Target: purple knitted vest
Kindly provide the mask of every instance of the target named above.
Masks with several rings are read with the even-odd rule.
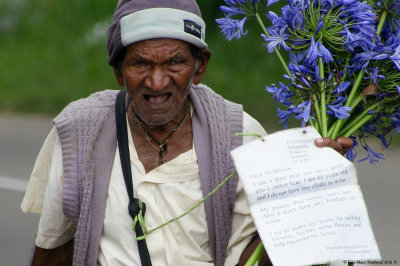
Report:
[[[108,90],[94,94],[87,98],[76,101],[67,106],[54,120],[62,147],[64,173],[63,194],[63,207],[65,215],[76,223],[76,228],[74,254],[74,265],[96,265],[98,251],[103,225],[108,186],[116,147],[116,138],[114,105],[117,92]],[[191,90],[189,96],[194,107],[194,111],[192,119],[194,141],[198,162],[203,195],[207,194],[235,169],[229,153],[233,149],[242,144],[242,137],[233,136],[235,132],[242,132],[242,106],[225,100],[204,85],[197,85]],[[215,265],[223,265],[225,260],[227,247],[231,231],[231,214],[234,208],[238,177],[235,176],[205,203],[206,216],[212,253]]]

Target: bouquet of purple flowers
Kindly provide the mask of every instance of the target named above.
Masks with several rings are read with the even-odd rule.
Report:
[[[276,53],[286,72],[283,76],[286,81],[266,86],[266,90],[281,107],[276,110],[281,121],[287,129],[287,120],[292,117],[301,121],[301,126],[312,125],[322,136],[335,139],[339,136],[351,137],[354,142],[353,149],[346,154],[349,160],[354,161],[356,154],[356,147],[360,144],[369,154],[359,161],[369,160],[372,165],[379,159],[384,159],[383,154],[374,152],[367,143],[367,137],[372,136],[378,137],[384,148],[389,148],[393,131],[400,133],[400,0],[371,0],[367,1],[353,0],[286,0],[280,15],[267,10],[270,5],[281,0],[225,0],[225,5],[220,7],[226,17],[216,20],[227,39],[240,38],[246,34],[244,27],[248,19],[255,18],[261,27],[262,35],[269,53]],[[288,55],[288,63],[279,52],[283,49]],[[263,19],[268,19],[271,26],[265,27]]]

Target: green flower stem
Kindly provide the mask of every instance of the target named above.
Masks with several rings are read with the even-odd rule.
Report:
[[[374,117],[376,115],[366,115],[361,119],[349,130],[342,135],[345,137],[349,137],[364,124]]]
[[[387,17],[387,10],[384,10],[382,14],[381,15],[379,23],[377,29],[377,33],[379,36],[383,28],[385,21]]]
[[[354,98],[356,94],[362,80],[365,73],[363,70],[360,70],[355,81],[348,97],[345,104],[347,105],[345,106],[350,106],[353,101]]]
[[[326,97],[326,103],[331,103],[332,93],[331,94],[332,89],[330,90],[327,89],[329,88],[325,85],[325,94],[327,94]],[[331,67],[328,63],[327,68],[327,73],[331,73],[332,69],[331,71]],[[327,125],[331,124],[330,123],[330,120],[328,116],[328,123]],[[325,80],[328,82],[331,80]],[[323,82],[325,83],[325,81]]]
[[[334,129],[335,129],[335,124],[336,126],[335,122],[329,129],[328,132],[328,136],[331,137]]]
[[[246,263],[245,266],[252,266],[257,262],[259,262],[262,256],[264,251],[264,247],[262,243],[263,242],[260,242]]]
[[[352,109],[353,111],[355,107],[363,100],[365,96],[364,97],[361,93],[358,97],[357,95],[357,98],[353,100],[353,101],[350,105],[350,106]]]
[[[274,46],[274,51],[278,57],[284,68],[289,77],[291,77],[292,76],[285,61],[282,56],[278,49],[275,47]],[[259,14],[260,13],[255,13],[255,17],[256,17],[258,22],[264,33],[267,37],[271,37],[270,36]]]
[[[321,115],[317,97],[314,92],[312,95],[313,105],[315,110],[315,114],[317,115],[316,121],[317,119],[317,123],[314,124],[318,125],[318,129],[322,129],[321,120],[322,122]],[[319,130],[318,131],[319,133]]]
[[[262,135],[255,133],[234,133],[235,136],[251,136],[259,138],[261,141],[264,141],[264,139]]]
[[[364,98],[364,96],[363,95],[359,95],[350,105],[350,107],[353,109],[350,111],[350,115],[354,109]],[[342,128],[344,123],[347,119],[343,119],[345,120],[339,120],[340,125],[339,132],[336,137],[340,136],[342,133],[343,132],[347,130]],[[334,127],[333,125],[328,132],[328,136],[332,136],[332,133],[334,129],[336,129],[335,125]],[[354,121],[354,120],[350,122],[353,123]],[[346,127],[348,127],[347,125]]]
[[[358,122],[353,125],[350,129],[343,134],[344,137],[349,137],[362,126],[370,120],[376,116],[376,113],[372,114],[367,114],[363,116],[362,117]],[[379,108],[375,111],[380,112],[378,111],[382,108]],[[374,105],[378,105],[381,103],[378,103]]]
[[[354,119],[343,128],[342,129],[340,132],[340,135],[343,135],[344,133],[352,131],[351,133],[353,133],[356,131],[351,129],[362,119],[366,116],[367,116],[369,111],[373,110],[378,107],[381,103],[379,102],[372,105],[366,109]]]
[[[348,65],[350,64],[348,64],[351,58],[351,53],[348,53],[348,57],[347,55],[344,71],[344,74],[341,80],[342,80],[342,83],[345,79],[346,80],[348,73]]]
[[[345,104],[346,106],[350,106],[357,91],[364,75],[364,71],[362,70],[360,70],[351,90],[351,91],[347,99]],[[335,140],[338,136],[338,134],[344,123],[347,119],[339,119],[334,123],[333,127],[332,134],[329,135],[329,137]],[[350,113],[352,112],[351,110]]]
[[[141,240],[145,239],[146,235],[147,235],[179,219],[188,214],[200,205],[202,204],[210,197],[219,189],[225,184],[235,175],[237,171],[235,170],[227,177],[216,187],[209,193],[200,201],[193,206],[187,211],[178,216],[173,218],[162,224],[148,231],[144,229],[144,235],[136,238],[136,240]]]
[[[321,117],[321,126],[322,124],[321,130],[322,132],[321,133],[322,137],[326,137],[328,136],[327,127],[327,121],[326,106],[326,102],[325,83],[324,78],[325,80],[324,71],[324,67],[323,62],[321,57],[318,58],[319,71],[320,77],[322,80],[320,83],[320,91]]]

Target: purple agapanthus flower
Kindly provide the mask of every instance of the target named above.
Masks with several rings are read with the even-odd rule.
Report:
[[[315,66],[317,63],[317,59],[319,55],[318,48],[318,47],[312,35],[310,41],[310,46],[306,52],[306,57],[305,59],[306,63],[310,65],[311,66]]]
[[[351,24],[355,27],[361,26],[360,31],[366,34],[373,34],[376,32],[373,29],[375,25],[375,20],[376,16],[371,7],[367,2],[355,1],[351,4],[344,4],[342,7],[340,16],[349,18],[349,20],[355,22]]]
[[[273,84],[270,86],[266,86],[266,91],[270,93],[275,101],[286,105],[290,105],[290,99],[293,95],[293,94],[287,86],[281,82],[278,82],[279,86],[275,86],[275,84]]]
[[[383,148],[388,149],[390,145],[391,141],[391,137],[389,141],[388,141],[386,137],[385,138],[386,134],[391,130],[385,129],[381,131],[383,132],[383,134],[380,134],[376,136],[380,139],[380,140]]]
[[[371,60],[384,60],[389,58],[389,55],[383,46],[380,46],[378,50],[377,48],[376,51],[366,51],[359,53],[356,54],[350,61],[350,63],[353,63],[352,67],[354,71],[358,71],[360,69],[367,71],[367,68]]]
[[[376,94],[365,96],[363,101],[354,108],[354,118],[376,102],[380,102],[383,106],[368,112],[370,120],[358,129],[359,135],[357,139],[368,155],[359,161],[369,160],[372,165],[379,159],[384,159],[383,154],[374,152],[366,143],[367,137],[371,135],[379,138],[385,148],[389,146],[392,129],[400,134],[400,112],[398,103],[400,92],[400,75],[396,70],[400,71],[400,0],[378,0],[373,3],[380,7],[373,9],[370,1],[350,0],[321,0],[317,1],[301,0],[287,0],[279,15],[271,11],[266,14],[272,25],[266,29],[268,34],[262,36],[270,53],[277,49],[289,51],[289,62],[284,77],[288,86],[281,82],[265,87],[276,102],[283,104],[286,108],[278,109],[279,122],[287,128],[288,121],[292,116],[301,121],[301,126],[305,126],[310,119],[314,120],[312,108],[313,104],[320,105],[319,98],[324,94],[318,94],[321,88],[326,88],[326,113],[330,116],[326,126],[331,127],[337,119],[345,119],[350,117],[351,108],[345,105],[346,98],[351,90],[356,92],[356,98],[370,83],[379,88]],[[224,0],[225,4],[220,8],[225,14],[225,18],[216,21],[228,40],[246,35],[244,26],[248,19],[257,14],[262,16],[260,0]],[[346,155],[349,160],[354,161],[358,144],[355,137],[351,135],[354,145]],[[382,10],[389,11],[381,33],[376,32]],[[281,0],[267,0],[267,7]],[[323,62],[323,69],[317,62]],[[315,103],[309,99],[316,99]]]
[[[366,77],[368,78],[366,79],[371,79],[372,82],[375,87],[378,83],[378,79],[383,79],[387,78],[383,75],[379,75],[380,69],[377,67],[373,67],[372,69],[371,67],[367,73],[371,76]]]
[[[273,26],[278,27],[287,27],[287,24],[284,19],[280,17],[275,13],[271,11],[269,11],[267,15],[268,18],[271,22]]]
[[[315,34],[319,34],[318,33],[322,28],[324,26],[324,22],[321,18],[318,20],[318,24],[317,27],[315,31]]]
[[[235,6],[220,6],[220,10],[225,13],[226,16],[229,17],[233,15],[244,14],[244,15],[246,14],[242,9],[234,7]]]
[[[356,1],[351,1],[351,3],[345,3],[342,1],[340,1],[342,5],[341,10],[339,17],[344,28],[344,29],[341,33],[344,37],[343,47],[352,52],[354,52],[359,49],[362,51],[370,50],[369,51],[373,50],[376,33],[376,24],[375,20],[376,16],[371,7],[366,2]]]
[[[385,46],[389,48],[389,50],[393,53],[395,53],[396,49],[399,47],[400,43],[400,30],[397,30],[396,33],[392,34],[387,40],[386,39]]]
[[[308,121],[311,115],[310,113],[311,111],[311,104],[312,104],[311,100],[307,101],[306,101],[300,104],[296,107],[293,110],[296,119],[302,119],[302,123],[301,126],[304,127]]]
[[[303,15],[304,7],[301,6],[301,4],[297,4],[297,5],[292,3],[292,5],[291,6],[287,5],[281,9],[282,13],[282,17],[292,30],[293,29],[304,29],[304,26],[306,22],[304,17]],[[299,3],[301,1],[299,1],[295,3]]]
[[[287,124],[289,119],[293,114],[294,113],[288,110],[281,110],[279,107],[277,110],[277,116],[278,116],[280,120],[279,119],[279,123],[284,123],[284,128],[287,129]]]
[[[342,94],[341,93],[346,91],[349,87],[351,84],[351,82],[349,81],[345,81],[343,82],[337,87],[336,88],[336,89],[331,92],[333,93],[338,94]]]
[[[310,84],[304,76],[300,75],[299,74],[298,78],[306,87],[310,88],[312,86]]]
[[[389,58],[400,72],[400,46],[398,46],[393,54]]]
[[[364,36],[366,35],[359,32],[354,32],[350,31],[348,27],[346,25],[341,33],[344,37],[343,47],[345,47],[348,51],[353,52],[360,48],[362,50],[371,50],[373,49],[375,45],[373,42],[373,38],[372,37]]]
[[[309,66],[305,64],[304,59],[305,58],[304,54],[300,52],[295,53],[291,53],[290,51],[289,55],[290,61],[288,67],[292,74],[296,75],[313,74],[314,72]]]
[[[247,34],[247,31],[244,31],[244,25],[246,21],[246,17],[245,17],[241,20],[232,19],[228,17],[227,17],[220,19],[216,19],[217,24],[219,24],[219,27],[224,35],[225,35],[228,41],[231,41],[233,38],[240,39],[242,36]]]
[[[225,0],[225,3],[229,6],[220,6],[220,10],[224,12],[226,16],[231,17],[229,16],[242,14],[247,15],[246,11],[243,8],[243,6],[248,6],[249,4],[249,2],[245,0]],[[252,0],[250,4],[254,7],[260,0]]]
[[[374,152],[368,145],[363,146],[363,147],[368,153],[368,155],[364,158],[361,159],[357,162],[361,162],[366,160],[369,159],[371,165],[372,163],[374,166],[377,161],[378,163],[378,159],[385,159],[383,154],[381,153]]]
[[[333,72],[331,71],[330,73],[329,71],[328,78],[325,80],[330,81],[331,80],[333,76]],[[337,84],[335,81],[333,85],[336,86]]]
[[[370,134],[376,137],[380,140],[381,143],[383,148],[388,148],[390,144],[390,140],[389,143],[387,138],[388,137],[386,137],[392,128],[392,126],[387,126],[385,122],[387,118],[387,116],[386,112],[377,112],[374,118],[367,123],[362,126],[360,130],[360,133],[365,136],[368,134]]]
[[[282,27],[279,29],[276,27],[271,27],[267,28],[267,30],[270,35],[270,37],[268,37],[264,34],[260,34],[267,43],[268,52],[270,53],[274,52],[274,48],[277,47],[278,49],[282,46],[286,51],[289,51],[290,49],[286,43],[285,41],[288,39],[288,35],[285,32],[286,27]]]
[[[336,0],[335,2],[340,5],[351,5],[357,2],[359,0]]]
[[[330,104],[327,104],[327,109],[328,107],[327,113],[332,116],[334,116],[339,119],[345,119],[349,117],[350,116],[350,112],[352,109],[352,108],[347,106],[343,106],[344,103],[347,97],[338,96],[336,100]]]
[[[331,54],[328,49],[326,49],[324,45],[318,41],[316,43],[314,40],[313,36],[311,36],[309,49],[306,52],[306,59],[305,59],[308,64],[315,67],[317,64],[317,57],[321,57],[324,63],[334,62]]]
[[[388,116],[391,118],[391,125],[399,135],[400,133],[400,110],[398,110],[395,112]]]
[[[330,52],[322,43],[318,42],[317,43],[319,55],[319,57],[321,57],[324,64],[334,61]]]
[[[271,6],[271,5],[280,1],[281,0],[268,0],[267,3],[267,7]]]
[[[353,146],[352,147],[346,154],[346,158],[352,162],[354,161],[357,155],[357,151],[356,147],[358,147],[358,142],[356,141],[356,137],[354,136],[350,136],[350,138],[351,138],[353,142]]]
[[[376,49],[376,51],[364,51],[363,53],[359,53],[358,55],[360,58],[360,59],[365,61],[370,60],[383,60],[389,58],[389,54],[385,53],[386,52],[383,46],[381,46],[381,49]]]

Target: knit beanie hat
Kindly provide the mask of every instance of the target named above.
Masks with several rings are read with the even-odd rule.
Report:
[[[206,48],[205,37],[205,24],[201,17],[201,12],[195,0],[119,0],[114,15],[114,19],[112,24],[108,30],[108,43],[109,65],[115,65],[124,54],[125,48],[134,43],[144,40],[158,38],[169,38],[181,40],[190,43],[199,48]]]

